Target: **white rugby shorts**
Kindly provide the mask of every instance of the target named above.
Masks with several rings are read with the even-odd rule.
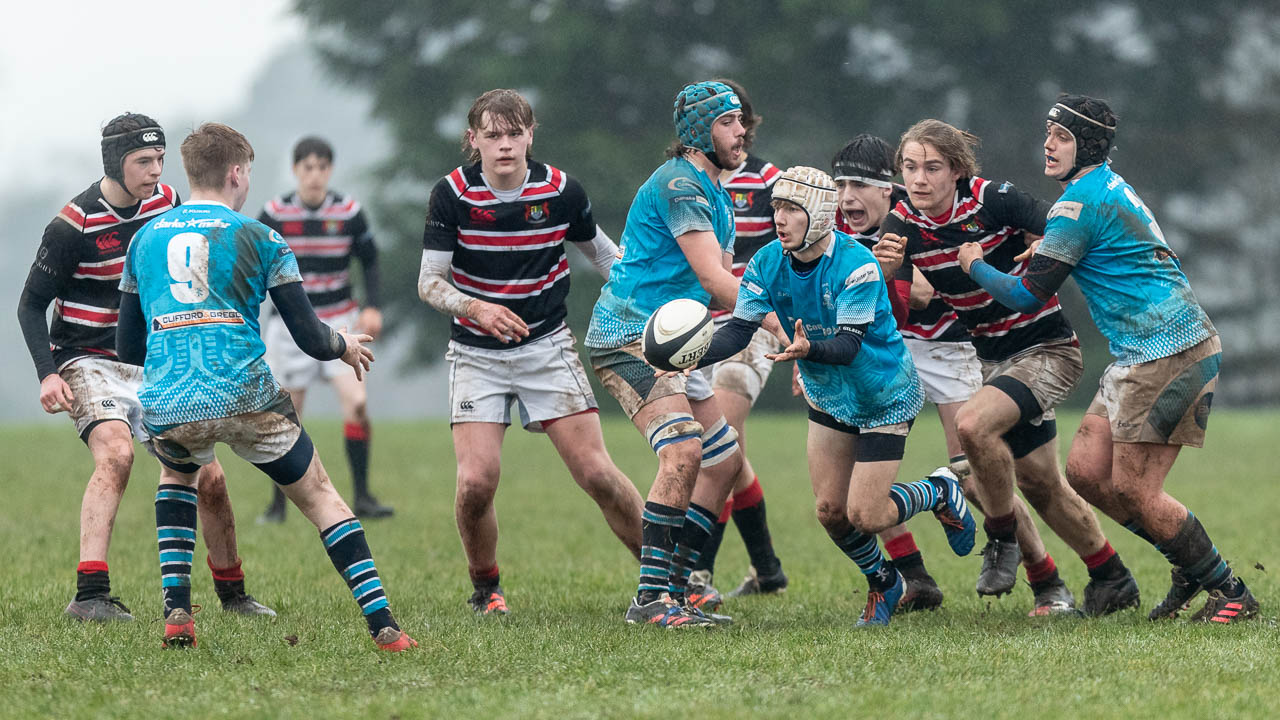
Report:
[[[972,344],[968,342],[943,342],[923,340],[915,338],[903,338],[912,357],[922,384],[926,400],[938,405],[968,401],[982,387],[982,376],[981,367]]]
[[[95,423],[106,420],[121,420],[129,426],[134,436],[141,442],[145,442],[148,436],[142,425],[142,410],[137,394],[142,381],[142,368],[105,357],[88,356],[75,359],[61,369],[58,373],[68,385],[74,397],[70,414],[78,434],[87,441],[86,434]]]
[[[738,353],[704,370],[709,375],[713,389],[733,392],[748,398],[751,404],[754,404],[766,383],[775,363],[764,355],[780,352],[780,343],[774,335],[762,327],[756,331],[747,347]]]
[[[261,335],[266,346],[265,358],[274,376],[283,388],[290,391],[303,390],[319,379],[329,382],[344,373],[353,373],[351,367],[338,359],[327,361],[317,360],[301,350],[294,341],[282,317],[278,312],[272,311],[263,318]],[[360,312],[358,308],[325,321],[328,325],[336,329],[346,326],[349,332],[353,332]]]

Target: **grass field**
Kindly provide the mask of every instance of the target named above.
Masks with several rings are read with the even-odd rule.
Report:
[[[158,470],[154,460],[140,456],[118,520],[110,559],[114,588],[140,621],[114,626],[79,625],[60,616],[74,590],[78,505],[92,463],[68,426],[0,429],[1,545],[6,551],[0,594],[0,717],[681,717],[782,716],[800,717],[1147,718],[1280,716],[1280,582],[1276,429],[1280,412],[1219,412],[1214,415],[1207,450],[1185,452],[1168,484],[1172,492],[1192,507],[1264,604],[1261,620],[1228,628],[1149,623],[1144,616],[1167,588],[1167,564],[1155,551],[1108,520],[1103,526],[1143,587],[1143,610],[1095,620],[1026,618],[1032,596],[1025,584],[1000,601],[979,600],[972,590],[980,560],[952,556],[935,521],[926,515],[911,526],[947,600],[937,613],[900,616],[888,629],[861,633],[852,626],[865,601],[865,584],[814,520],[803,454],[804,419],[785,415],[756,417],[749,422],[750,454],[764,485],[776,547],[793,584],[786,595],[727,604],[737,623],[730,628],[682,633],[624,626],[621,618],[636,578],[634,563],[569,477],[544,437],[510,431],[498,507],[502,531],[500,562],[512,616],[496,621],[474,619],[464,603],[470,589],[452,515],[454,459],[445,423],[380,424],[375,431],[374,488],[398,510],[395,518],[365,525],[399,622],[422,643],[418,651],[397,656],[376,654],[349,594],[334,572],[314,531],[294,509],[284,526],[259,527],[252,521],[269,496],[267,479],[223,451],[240,522],[240,548],[251,592],[281,612],[274,622],[221,615],[199,549],[192,595],[208,609],[197,616],[199,649],[162,652],[158,571],[152,503]],[[656,463],[642,439],[619,418],[606,418],[606,439],[617,462],[645,491]],[[909,440],[902,477],[915,478],[932,469],[944,453],[936,419],[928,409]],[[319,421],[310,428],[340,491],[349,490],[338,425]],[[741,543],[730,527],[718,565],[718,584],[728,590],[748,567]],[[1057,539],[1045,536],[1065,578],[1079,596],[1087,579],[1082,565]],[[1059,419],[1064,432],[1074,431],[1078,417]]]

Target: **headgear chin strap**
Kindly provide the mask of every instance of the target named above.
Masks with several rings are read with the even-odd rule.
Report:
[[[164,132],[153,120],[138,114],[137,118],[144,121],[144,127],[103,136],[101,142],[103,165],[105,175],[118,183],[128,191],[123,176],[123,164],[127,155],[137,150],[154,147],[165,148],[166,144]]]
[[[1073,136],[1076,145],[1074,163],[1067,175],[1059,179],[1064,182],[1071,180],[1084,168],[1099,165],[1106,161],[1113,144],[1116,127],[1113,116],[1104,102],[1083,96],[1073,95],[1064,95],[1048,110],[1047,121],[1061,127]]]
[[[796,166],[786,170],[775,183],[772,193],[773,200],[783,200],[793,203],[803,209],[808,217],[808,227],[803,244],[791,253],[803,251],[829,234],[834,227],[837,204],[837,195],[834,182],[826,173],[812,167]]]
[[[741,102],[737,94],[726,84],[714,81],[706,81],[685,86],[677,95],[674,102],[673,117],[678,137],[682,144],[702,152],[716,168],[725,169],[717,156],[712,136],[712,126],[715,120],[726,113],[742,110]]]

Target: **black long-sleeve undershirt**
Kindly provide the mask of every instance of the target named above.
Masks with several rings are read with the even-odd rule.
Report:
[[[47,307],[55,298],[53,293],[37,287],[37,283],[33,283],[29,281],[21,294],[17,309],[17,315],[20,328],[40,381],[49,375],[58,372],[50,347],[51,341],[46,316]]]
[[[811,362],[833,365],[846,365],[851,363],[861,346],[867,325],[846,326],[841,325],[834,337],[824,340],[810,341],[810,349],[804,359]],[[747,347],[761,323],[734,317],[714,334],[709,348],[697,365],[698,369],[706,367],[729,358]]]

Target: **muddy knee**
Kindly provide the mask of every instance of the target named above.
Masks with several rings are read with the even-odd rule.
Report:
[[[849,523],[844,505],[839,503],[819,501],[816,506],[816,513],[818,521],[831,537],[843,537],[849,531]]]

